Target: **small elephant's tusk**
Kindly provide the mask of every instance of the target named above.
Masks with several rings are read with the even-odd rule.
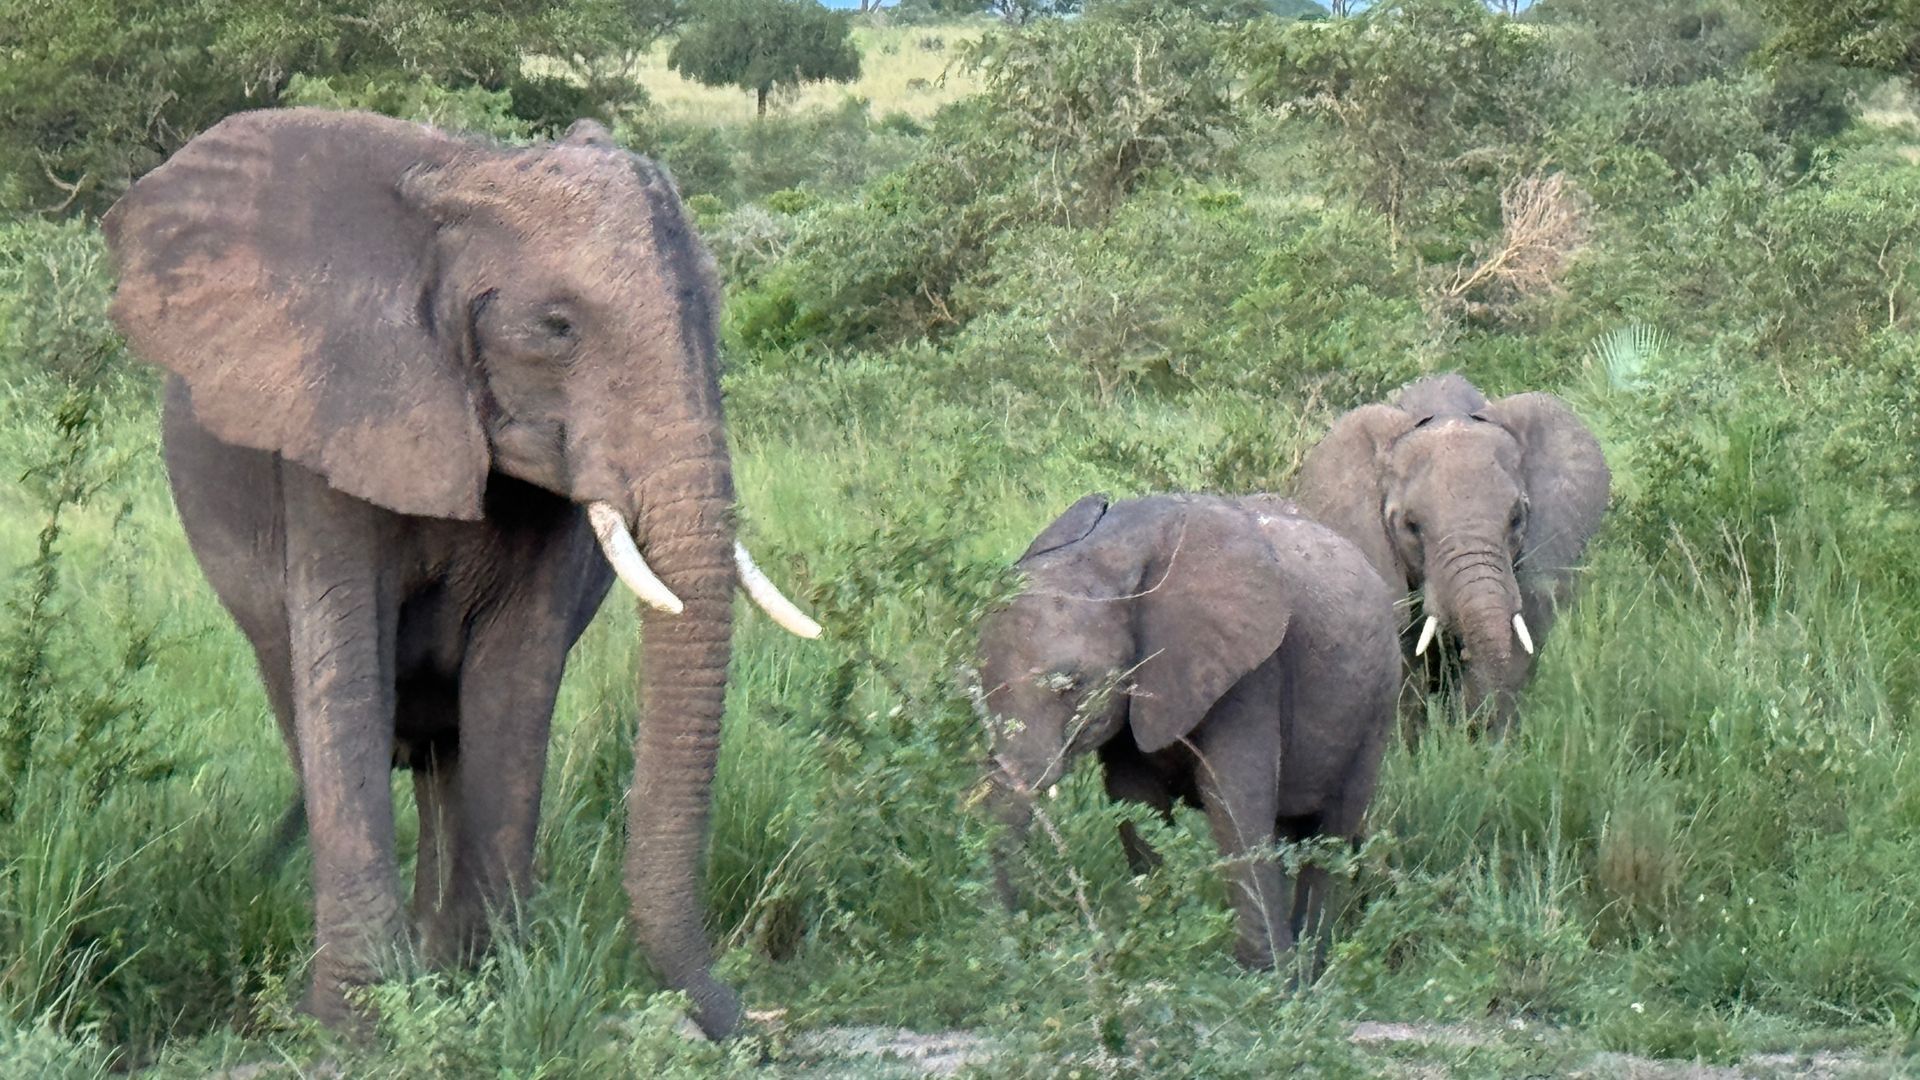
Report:
[[[754,563],[746,548],[736,540],[734,550],[736,566],[740,582],[750,597],[774,622],[795,635],[807,639],[816,639],[822,634],[822,628],[781,593],[778,589]]]
[[[1426,620],[1416,646],[1414,656],[1422,656],[1431,643],[1439,626],[1438,618],[1429,615]]]
[[[1535,647],[1522,614],[1516,613],[1513,617],[1513,627],[1518,641],[1527,654],[1534,655]]]
[[[1059,792],[1058,784],[1052,784],[1047,787],[1045,792],[1047,800],[1053,800],[1057,799]]]
[[[619,578],[641,601],[658,610],[672,614],[680,614],[685,606],[651,569],[637,547],[623,514],[608,502],[593,502],[587,509],[590,524],[605,556]]]

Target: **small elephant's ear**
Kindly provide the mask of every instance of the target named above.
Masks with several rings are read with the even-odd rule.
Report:
[[[239,113],[202,134],[134,185],[107,215],[103,225],[120,277],[110,313],[136,355],[184,379],[197,420],[224,443],[274,452],[323,474],[334,488],[398,512],[445,518],[479,518],[489,456],[465,359],[436,314],[436,225],[401,186],[410,170],[442,164],[464,149],[463,144],[422,126],[370,115],[299,109]]]
[[[1038,535],[1018,560],[1022,562],[1040,555],[1078,542],[1090,534],[1107,512],[1110,498],[1104,493],[1094,493],[1082,497]]]
[[[1528,502],[1528,529],[1515,571],[1523,578],[1549,577],[1563,582],[1579,562],[1585,546],[1600,525],[1610,494],[1610,473],[1595,434],[1557,396],[1542,392],[1530,392],[1499,399],[1485,409],[1487,418],[1507,429],[1522,446],[1524,480]]]
[[[1385,580],[1404,585],[1409,576],[1391,541],[1383,514],[1391,445],[1415,426],[1415,418],[1401,409],[1381,404],[1369,404],[1348,412],[1336,420],[1327,434],[1307,453],[1295,482],[1294,499],[1307,514],[1356,545]]]
[[[1231,687],[1279,649],[1289,625],[1291,604],[1280,588],[1280,562],[1252,513],[1218,500],[1195,500],[1181,513],[1171,514],[1157,551],[1148,559],[1136,591],[1134,619],[1138,651],[1129,716],[1136,742],[1146,752],[1161,750],[1187,736]]]

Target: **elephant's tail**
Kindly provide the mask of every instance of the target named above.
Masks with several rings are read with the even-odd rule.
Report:
[[[262,877],[276,874],[306,832],[307,822],[303,796],[296,792],[274,829],[270,841],[260,852],[256,860],[256,870]]]

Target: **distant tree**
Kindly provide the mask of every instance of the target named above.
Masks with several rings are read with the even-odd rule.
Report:
[[[848,20],[811,0],[707,0],[695,8],[692,19],[667,57],[670,68],[708,86],[737,86],[756,95],[757,112],[764,116],[768,97],[775,87],[827,80],[845,82],[858,78],[861,58],[851,40]]]
[[[988,0],[986,7],[1011,25],[1024,25],[1037,18],[1076,14],[1082,8],[1082,0]]]
[[[1920,4],[1912,0],[1760,0],[1758,8],[1778,29],[1767,50],[1783,58],[1833,62],[1897,75],[1920,87]]]
[[[688,0],[565,0],[551,6],[543,35],[546,42],[544,52],[566,65],[567,73],[585,89],[588,100],[602,102],[624,96],[644,97],[637,84],[638,67],[647,50],[660,38],[678,28],[688,18]]]

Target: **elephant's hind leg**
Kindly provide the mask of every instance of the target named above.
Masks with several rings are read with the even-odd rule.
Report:
[[[1229,886],[1239,925],[1234,956],[1243,966],[1262,971],[1290,954],[1294,943],[1291,921],[1295,887],[1272,850],[1278,806],[1279,765],[1274,718],[1278,676],[1272,665],[1264,665],[1221,698],[1200,731],[1195,768],[1201,799],[1217,844],[1230,863]]]

